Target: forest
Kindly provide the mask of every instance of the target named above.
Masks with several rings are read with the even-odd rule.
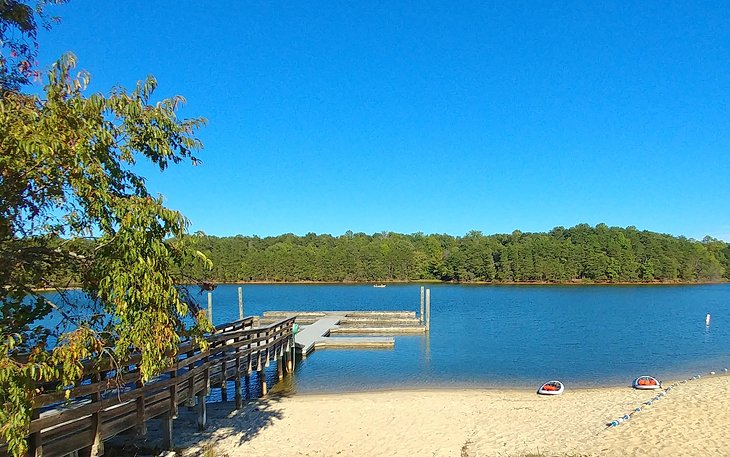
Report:
[[[454,236],[443,234],[400,234],[389,232],[371,234],[347,232],[340,236],[310,233],[304,236],[290,234],[268,237],[249,236],[215,237],[198,232],[194,235],[196,247],[213,262],[212,270],[207,270],[200,266],[185,268],[184,276],[215,282],[237,282],[256,281],[279,282],[314,281],[330,282],[405,281],[429,280],[459,282],[539,282],[556,283],[579,282],[714,282],[727,280],[730,276],[730,244],[707,236],[701,241],[636,229],[583,224],[571,228],[557,227],[546,233],[524,233],[517,230],[509,234],[486,235],[474,230],[463,236]]]

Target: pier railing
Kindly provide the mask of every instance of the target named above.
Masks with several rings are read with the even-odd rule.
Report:
[[[241,376],[246,377],[257,371],[261,395],[266,395],[267,390],[265,372],[271,361],[277,361],[279,377],[294,370],[293,318],[284,319],[266,326],[253,328],[253,317],[218,326],[215,332],[207,337],[208,349],[204,351],[190,343],[181,344],[172,365],[158,376],[142,385],[139,367],[141,356],[137,355],[117,367],[109,360],[102,369],[86,367],[83,379],[76,387],[60,389],[52,385],[38,386],[46,392],[36,396],[28,435],[29,455],[36,457],[62,456],[78,452],[94,456],[103,455],[103,440],[132,429],[141,435],[146,434],[146,421],[160,417],[163,422],[163,446],[168,449],[173,448],[172,425],[180,404],[198,407],[198,428],[206,427],[206,409],[205,398],[212,387],[220,387],[222,400],[227,401],[228,381],[233,381],[236,409],[242,407]],[[7,446],[0,441],[0,456],[7,455]]]

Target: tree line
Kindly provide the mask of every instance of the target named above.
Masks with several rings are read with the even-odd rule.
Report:
[[[546,233],[524,233],[518,230],[508,234],[485,235],[474,230],[463,236],[454,236],[443,234],[402,234],[387,232],[372,234],[346,232],[340,236],[310,233],[304,236],[289,234],[267,237],[249,236],[217,237],[200,233],[193,235],[196,247],[214,263],[212,269],[206,270],[200,266],[184,268],[184,276],[216,282],[264,281],[284,282],[311,281],[333,282],[434,280],[460,282],[700,282],[721,281],[730,278],[730,244],[707,236],[701,241],[636,229],[583,224],[571,228],[557,227]]]

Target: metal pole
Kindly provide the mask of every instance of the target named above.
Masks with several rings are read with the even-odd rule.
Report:
[[[420,286],[420,310],[419,319],[421,324],[425,323],[424,322],[424,286]]]
[[[212,292],[208,292],[208,314],[209,320],[211,323],[212,325],[213,319],[212,300]]]
[[[242,287],[238,287],[238,299],[239,315],[239,319],[243,319],[244,318],[244,314],[243,299]]]
[[[425,328],[427,332],[430,331],[431,299],[430,289],[426,289],[425,293],[426,293],[425,303],[426,309],[425,307],[425,311],[426,317]]]

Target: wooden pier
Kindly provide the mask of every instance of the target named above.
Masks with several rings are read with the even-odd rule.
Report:
[[[370,336],[376,335],[415,334],[426,332],[425,327],[417,316],[415,312],[405,311],[270,311],[264,313],[261,319],[262,323],[271,322],[296,316],[297,323],[302,326],[300,331],[295,335],[296,354],[305,359],[314,350],[320,348],[388,348],[394,346],[396,340],[391,336]],[[359,336],[340,337],[333,336],[338,334],[363,335]]]
[[[252,317],[217,326],[214,333],[206,337],[208,348],[204,351],[190,343],[180,344],[172,366],[155,378],[142,385],[139,365],[142,355],[136,354],[121,367],[109,360],[85,364],[84,376],[75,387],[69,388],[53,383],[38,385],[40,394],[35,396],[27,440],[29,446],[28,455],[34,457],[51,457],[73,455],[96,457],[104,454],[104,440],[131,431],[140,436],[145,436],[149,419],[161,419],[164,449],[174,449],[173,426],[180,405],[196,408],[198,427],[202,430],[207,426],[206,397],[212,388],[220,388],[221,401],[228,401],[229,383],[233,383],[234,409],[240,409],[243,403],[242,378],[248,383],[251,375],[255,372],[260,396],[267,395],[266,370],[272,360],[276,362],[278,379],[293,372],[298,356],[304,358],[317,348],[386,348],[395,346],[393,335],[428,332],[430,321],[430,291],[426,290],[425,313],[422,287],[420,315],[409,311],[267,311],[260,319]],[[0,457],[8,456],[7,444],[0,440]],[[239,315],[243,314],[242,298],[239,290]],[[295,319],[301,330],[294,333]],[[212,315],[212,304],[209,296],[209,311]],[[347,337],[333,336],[347,333]]]
[[[240,379],[256,372],[261,396],[267,393],[265,368],[276,360],[279,378],[293,371],[295,360],[292,328],[295,321],[293,317],[252,329],[253,317],[216,327],[218,331],[207,338],[209,346],[205,352],[189,343],[181,345],[172,366],[159,376],[143,385],[140,381],[139,355],[126,362],[124,366],[101,371],[93,369],[89,363],[84,377],[76,388],[60,389],[54,385],[46,385],[42,393],[35,398],[28,438],[30,457],[52,457],[80,453],[95,456],[104,454],[104,440],[129,430],[139,435],[146,435],[146,422],[151,419],[162,419],[163,446],[171,450],[174,446],[172,428],[180,404],[197,407],[199,429],[205,428],[207,421],[205,398],[212,387],[220,387],[222,399],[227,400],[227,387],[229,380],[234,382],[235,409],[241,408],[243,399]],[[0,456],[7,456],[7,446],[0,441]]]

